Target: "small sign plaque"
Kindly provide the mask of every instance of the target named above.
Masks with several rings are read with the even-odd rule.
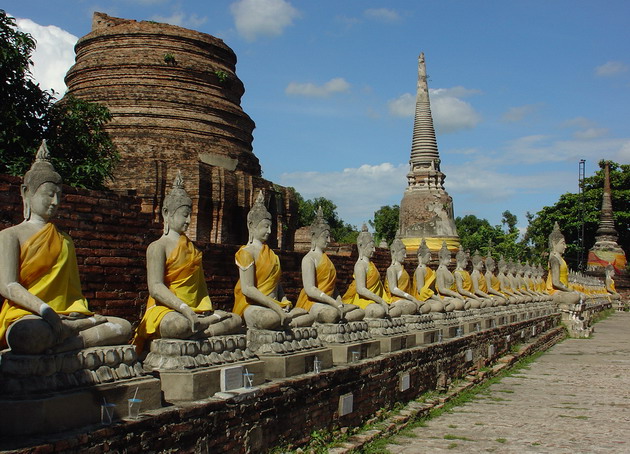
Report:
[[[222,367],[220,374],[220,388],[222,392],[243,387],[243,367],[241,366]]]
[[[400,391],[405,391],[409,389],[410,387],[410,375],[407,371],[406,373],[402,373],[400,376]]]
[[[353,393],[346,393],[348,394],[341,395],[339,399],[339,417],[352,413],[353,409]]]

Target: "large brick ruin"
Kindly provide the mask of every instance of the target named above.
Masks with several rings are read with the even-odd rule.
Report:
[[[138,194],[142,200],[142,211],[151,213],[157,221],[163,200],[179,168],[184,175],[187,190],[194,202],[193,217],[189,232],[191,239],[203,242],[239,244],[247,240],[245,217],[259,189],[265,189],[269,210],[275,218],[276,234],[269,239],[272,246],[287,250],[292,247],[296,219],[297,205],[293,192],[261,178],[261,167],[252,150],[252,134],[255,124],[239,105],[245,88],[236,74],[236,55],[222,40],[206,34],[175,26],[147,21],[138,22],[95,13],[91,32],[76,43],[76,62],[66,76],[67,94],[106,105],[114,117],[106,129],[122,155],[122,162],[115,171],[115,179],[109,186],[121,194]]]

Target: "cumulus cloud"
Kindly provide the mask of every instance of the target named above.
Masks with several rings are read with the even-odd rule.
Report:
[[[234,3],[230,7],[238,33],[248,41],[253,41],[260,36],[276,36],[281,35],[285,28],[293,24],[294,20],[300,17],[300,12],[286,0],[239,0]]]
[[[32,58],[33,62],[32,73],[34,79],[43,89],[55,91],[60,98],[66,90],[64,79],[65,75],[74,62],[74,45],[79,38],[56,26],[42,26],[29,19],[16,18],[16,22],[20,30],[31,34],[37,43]]]
[[[441,133],[449,133],[461,130],[474,128],[481,120],[481,115],[475,111],[471,104],[461,99],[467,97],[480,93],[480,91],[475,89],[468,89],[461,86],[447,88],[429,89],[431,104],[432,115],[436,132]],[[415,95],[410,93],[406,93],[388,102],[388,108],[391,115],[401,117],[406,117],[413,116],[415,111]]]
[[[384,205],[399,204],[406,186],[407,165],[394,165],[389,162],[376,165],[364,164],[357,168],[347,168],[342,171],[332,172],[299,172],[285,173],[280,176],[280,184],[287,186],[293,186],[305,199],[322,196],[330,199],[337,205],[339,215],[345,221],[358,226],[372,218],[374,212]]]
[[[597,123],[585,117],[578,117],[565,121],[562,126],[569,128],[574,128],[578,129],[573,134],[574,138],[578,139],[587,140],[598,138],[607,135],[609,131],[607,128],[600,127]]]
[[[502,116],[502,121],[510,123],[518,122],[523,120],[523,119],[539,110],[542,106],[542,103],[538,103],[534,104],[529,104],[521,106],[512,107],[507,110]]]
[[[399,15],[395,10],[385,8],[372,8],[364,11],[364,16],[367,18],[376,20],[384,22],[395,22],[401,19]]]
[[[188,15],[180,11],[178,11],[169,16],[165,16],[153,15],[150,19],[157,22],[165,23],[178,26],[182,26],[194,28],[198,27],[202,25],[207,21],[207,17],[205,16],[202,17],[196,14],[192,14]]]
[[[617,75],[625,72],[629,70],[629,66],[624,63],[620,61],[609,61],[595,68],[595,74],[600,77],[608,77]]]
[[[285,92],[287,95],[291,95],[313,97],[327,97],[335,93],[347,92],[350,88],[350,84],[342,78],[334,78],[322,85],[318,85],[311,83],[302,83],[292,82],[285,88]]]

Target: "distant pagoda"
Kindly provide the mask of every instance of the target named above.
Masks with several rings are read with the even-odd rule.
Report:
[[[604,166],[604,188],[599,226],[596,234],[594,246],[590,250],[588,256],[587,270],[599,274],[603,274],[607,265],[612,264],[617,274],[623,273],[627,264],[624,250],[617,244],[618,234],[615,228],[610,183],[610,175],[609,162],[605,161]]]
[[[410,170],[407,175],[408,185],[400,205],[399,234],[408,251],[416,251],[423,237],[431,250],[439,250],[444,240],[450,249],[458,249],[460,244],[454,220],[452,199],[445,190],[443,184],[446,176],[440,171],[440,161],[431,112],[424,56],[421,52],[418,62],[418,80],[410,165]]]

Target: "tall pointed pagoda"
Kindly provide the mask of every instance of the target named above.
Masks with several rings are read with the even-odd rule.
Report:
[[[459,249],[459,239],[454,221],[452,199],[445,190],[443,185],[445,177],[440,168],[440,161],[431,112],[424,54],[421,53],[418,60],[418,74],[416,103],[409,173],[407,175],[408,185],[400,205],[399,234],[408,251],[415,252],[423,237],[431,250],[439,250],[444,240],[450,249]]]
[[[599,226],[596,234],[594,246],[590,250],[588,255],[587,270],[599,274],[603,274],[607,265],[612,264],[617,274],[620,274],[625,268],[627,262],[625,252],[617,243],[618,233],[615,229],[610,182],[610,170],[609,161],[603,162],[604,174],[604,188]]]

